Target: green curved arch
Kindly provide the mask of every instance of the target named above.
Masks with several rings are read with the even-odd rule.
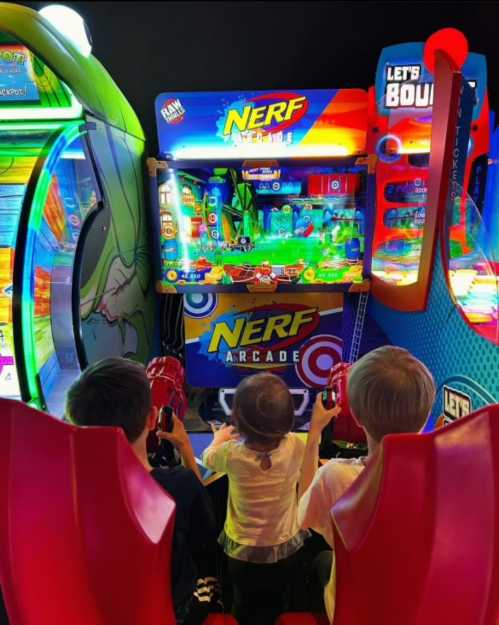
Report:
[[[121,91],[101,63],[93,56],[86,57],[79,52],[73,44],[60,33],[45,19],[38,12],[26,7],[9,3],[0,3],[0,32],[7,33],[30,49],[67,85],[86,111],[98,118],[144,141],[144,133],[136,114]]]

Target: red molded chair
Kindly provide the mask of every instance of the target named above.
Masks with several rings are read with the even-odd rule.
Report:
[[[497,625],[499,621],[499,405],[493,405],[480,410],[438,431],[423,435],[398,435],[385,437],[379,455],[332,509],[335,532],[336,569],[336,607],[334,625],[440,625]]]
[[[143,469],[120,430],[112,428],[79,428],[61,422],[19,402],[0,398],[0,582],[11,625],[175,625],[170,594],[170,577],[169,564],[175,504]]]
[[[232,616],[228,614],[216,613],[212,613],[203,621],[203,625],[238,625],[237,620]]]
[[[275,624],[276,625],[329,625],[329,621],[326,616],[303,612],[288,612],[280,615]]]

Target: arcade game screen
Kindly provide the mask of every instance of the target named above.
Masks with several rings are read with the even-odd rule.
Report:
[[[34,319],[33,327],[36,339],[36,367],[48,409],[54,414],[60,414],[64,401],[66,388],[80,372],[80,368],[74,340],[73,319],[71,313],[74,293],[79,286],[73,274],[76,249],[82,226],[88,214],[94,209],[99,197],[85,142],[77,136],[62,152],[52,171],[47,196],[39,222],[39,229],[33,253],[34,275],[33,285]]]
[[[417,281],[422,247],[423,228],[425,223],[427,198],[428,154],[416,154],[406,156],[401,164],[392,166],[386,173],[386,178],[380,174],[381,189],[378,195],[378,204],[382,218],[377,225],[372,264],[373,273],[387,282],[399,285],[411,284]]]
[[[498,345],[499,341],[499,317],[498,312],[499,288],[498,268],[490,242],[492,225],[487,214],[483,214],[470,196],[457,184],[456,198],[446,216],[446,241],[447,245],[446,256],[449,285],[456,304],[462,315],[477,333]],[[497,173],[491,168],[491,173],[494,177]]]
[[[271,166],[250,166],[241,168],[215,167],[171,171],[159,189],[160,209],[161,265],[159,290],[165,292],[193,287],[197,290],[244,290],[245,286],[273,284],[281,290],[342,284],[362,281],[363,261],[365,241],[366,177],[365,168],[328,166],[280,166],[276,163]]]
[[[38,157],[41,153],[49,135],[48,130],[21,129],[15,127],[12,131],[3,130],[0,139],[0,396],[20,397],[20,390],[15,361],[13,315],[13,276],[18,228],[27,187]]]

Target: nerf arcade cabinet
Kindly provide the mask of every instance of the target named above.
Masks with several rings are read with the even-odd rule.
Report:
[[[372,173],[366,153],[367,93],[359,89],[308,90],[207,93],[163,93],[155,101],[161,161],[150,160],[154,217],[156,221],[157,290],[168,300],[183,293],[183,318],[180,336],[184,331],[187,380],[192,386],[222,390],[218,396],[226,414],[230,413],[230,396],[243,376],[265,370],[283,376],[296,398],[296,426],[307,423],[311,389],[324,388],[333,364],[386,342],[379,334],[365,332],[361,348],[359,328],[364,322],[366,278],[370,270],[370,252]],[[214,418],[208,408],[206,418]]]

